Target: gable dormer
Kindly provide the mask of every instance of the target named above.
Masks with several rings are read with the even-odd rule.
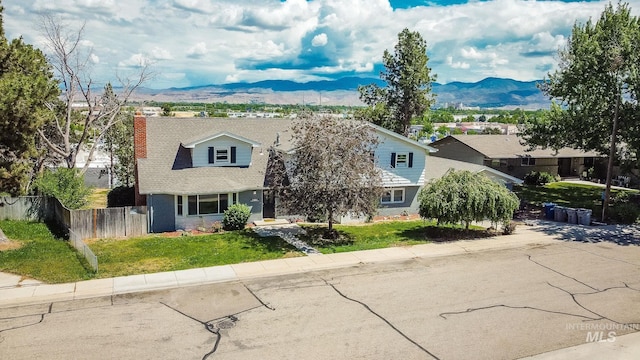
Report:
[[[193,167],[205,167],[209,166],[220,167],[247,167],[251,165],[251,160],[253,149],[261,146],[261,144],[250,139],[227,132],[221,132],[215,134],[184,142],[183,147],[190,150],[191,154]]]

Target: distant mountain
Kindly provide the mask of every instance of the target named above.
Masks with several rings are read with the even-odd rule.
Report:
[[[363,105],[359,99],[357,91],[358,86],[374,83],[384,87],[384,82],[377,78],[346,77],[331,81],[313,81],[302,83],[285,80],[269,80],[251,83],[234,83],[183,88],[173,88],[161,90],[140,89],[136,97],[145,100],[180,102],[216,102],[243,103],[294,104]],[[462,104],[469,107],[494,108],[521,108],[532,109],[549,107],[549,101],[536,86],[537,81],[524,82],[515,80],[490,77],[474,83],[454,82],[445,84],[433,83],[433,92],[437,95],[436,100],[439,106]]]

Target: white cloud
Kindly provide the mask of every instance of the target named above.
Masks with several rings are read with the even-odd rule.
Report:
[[[118,65],[120,67],[125,67],[132,68],[141,67],[151,63],[149,58],[144,55],[140,53],[139,53],[132,55],[127,59],[119,62]]]
[[[406,9],[392,9],[388,0],[259,0],[67,0],[1,0],[5,8],[4,27],[9,39],[23,35],[28,43],[41,46],[37,23],[39,13],[47,11],[59,16],[74,29],[86,22],[83,47],[91,49],[93,69],[101,79],[115,79],[115,66],[134,67],[152,60],[154,68],[159,74],[183,74],[179,76],[159,77],[149,87],[162,86],[174,80],[173,86],[185,86],[228,81],[254,81],[272,78],[294,80],[323,79],[356,74],[377,77],[384,49],[393,50],[399,32],[405,27],[420,32],[427,42],[430,64],[440,83],[453,80],[476,81],[488,76],[508,76],[521,80],[541,79],[557,61],[554,56],[558,48],[565,45],[574,22],[585,22],[590,16],[598,17],[605,5],[604,1],[582,2],[508,0],[476,1],[455,5],[443,6],[434,4]],[[640,15],[640,0],[629,0],[633,15]]]
[[[151,51],[149,57],[154,60],[169,60],[174,59],[169,51],[169,50],[162,48],[158,47],[154,47]]]
[[[458,69],[468,69],[470,68],[470,64],[469,63],[457,61],[458,62],[453,62],[453,58],[454,57],[450,56],[448,57],[447,58],[447,66],[448,64],[451,68]]]
[[[322,33],[317,35],[312,39],[312,46],[317,47],[321,47],[327,45],[328,41],[328,37],[327,37],[326,33]]]
[[[206,43],[202,42],[200,42],[189,48],[187,52],[187,56],[194,58],[200,58],[207,54],[208,52],[207,48]]]
[[[92,53],[89,57],[91,63],[96,64],[98,64],[100,61],[100,59],[96,54]]]

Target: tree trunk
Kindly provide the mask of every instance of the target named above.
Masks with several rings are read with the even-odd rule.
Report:
[[[611,189],[612,175],[614,159],[616,152],[615,145],[616,147],[616,140],[618,124],[618,113],[620,100],[620,96],[617,96],[614,114],[612,130],[610,145],[610,149],[607,170],[605,192],[602,211],[602,219],[603,223],[607,218],[608,206],[610,199]]]
[[[328,215],[328,231],[332,236],[333,228],[333,211],[331,210],[329,210]]]

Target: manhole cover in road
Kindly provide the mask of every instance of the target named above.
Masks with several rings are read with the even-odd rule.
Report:
[[[224,320],[217,323],[216,326],[219,329],[229,329],[235,327],[235,322],[231,320]]]

